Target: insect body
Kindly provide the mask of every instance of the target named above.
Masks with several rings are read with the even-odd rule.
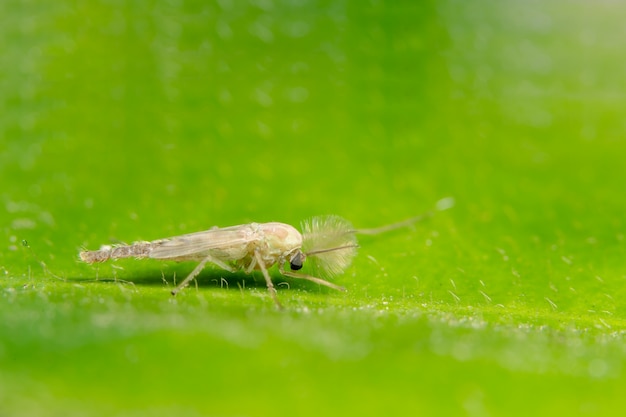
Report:
[[[319,277],[298,272],[305,263],[310,264],[315,274],[327,278],[343,273],[350,264],[357,251],[356,234],[376,234],[408,226],[432,215],[432,211],[428,213],[394,224],[373,229],[354,229],[349,222],[338,216],[328,216],[316,217],[302,224],[302,232],[287,224],[275,222],[265,223],[256,223],[220,228],[147,242],[137,242],[130,245],[102,246],[98,251],[82,251],[79,256],[84,262],[91,263],[103,262],[112,259],[132,257],[179,261],[199,261],[198,266],[171,292],[174,296],[202,271],[208,262],[230,272],[243,271],[248,274],[255,270],[261,270],[269,291],[276,304],[280,306],[268,269],[274,265],[278,265],[279,272],[284,276],[311,281],[341,291],[346,289]],[[451,198],[445,198],[436,203],[436,210],[444,210],[453,206],[455,201]]]
[[[349,265],[357,250],[355,231],[347,221],[337,216],[315,217],[303,226],[304,234],[288,224],[275,222],[267,223],[255,223],[215,229],[147,242],[137,242],[130,245],[104,246],[96,251],[82,251],[79,258],[88,263],[104,262],[108,260],[128,257],[180,261],[200,261],[197,266],[171,293],[175,295],[200,273],[208,262],[230,272],[243,271],[250,274],[253,270],[261,270],[270,293],[275,301],[279,305],[274,287],[267,269],[277,263],[281,274],[289,277],[304,279],[342,291],[343,288],[323,279],[294,271],[300,270],[308,258],[315,271],[328,277],[342,273]],[[289,265],[289,270],[285,270],[285,265]]]

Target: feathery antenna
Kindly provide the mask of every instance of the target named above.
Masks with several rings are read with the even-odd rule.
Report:
[[[423,214],[395,223],[375,228],[363,229],[356,229],[349,231],[352,233],[374,235],[410,226],[425,219],[432,217],[435,213],[435,211],[443,211],[453,207],[455,203],[454,197],[446,197],[436,202],[434,210],[429,211]]]

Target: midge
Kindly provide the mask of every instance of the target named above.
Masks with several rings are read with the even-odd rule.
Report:
[[[216,227],[209,230],[147,242],[137,242],[130,245],[103,246],[97,251],[80,251],[81,260],[88,263],[96,263],[114,259],[134,257],[176,261],[199,261],[198,265],[171,293],[175,295],[189,284],[202,270],[208,262],[230,272],[243,271],[248,274],[255,270],[261,270],[273,300],[280,306],[268,269],[277,263],[280,274],[288,277],[307,280],[345,292],[344,288],[318,277],[298,272],[306,262],[311,265],[315,274],[328,278],[342,273],[350,264],[357,251],[356,234],[376,234],[411,225],[433,214],[429,212],[422,215],[397,223],[373,229],[354,229],[349,222],[338,216],[321,216],[302,223],[302,233],[290,225],[276,222],[264,223],[253,223],[221,228]],[[436,204],[436,210],[444,210],[453,206],[454,202],[452,198],[445,198]],[[287,264],[290,270],[284,269]]]

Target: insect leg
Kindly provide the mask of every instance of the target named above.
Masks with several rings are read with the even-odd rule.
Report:
[[[251,274],[252,272],[256,267],[258,263],[256,257],[251,259],[250,265],[246,268],[245,273],[247,274]]]
[[[344,287],[339,286],[328,281],[315,277],[305,274],[292,272],[290,271],[285,271],[283,264],[279,268],[279,272],[283,275],[288,277],[307,280],[312,282],[332,288],[339,291],[347,291]]]
[[[266,281],[267,286],[270,293],[274,301],[279,309],[282,309],[282,306],[277,298],[276,291],[273,285],[271,278],[263,261],[259,253],[258,249],[255,249],[255,258],[256,262],[260,268]]]
[[[235,272],[233,268],[218,259],[217,259],[209,255],[203,259],[194,269],[175,289],[171,291],[171,294],[175,296],[179,292],[188,285],[190,281],[194,278],[200,273],[207,263],[212,263],[227,271],[231,272]]]

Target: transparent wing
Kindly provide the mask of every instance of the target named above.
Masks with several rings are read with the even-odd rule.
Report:
[[[200,257],[204,254],[212,253],[226,260],[236,260],[242,258],[247,252],[247,244],[254,239],[253,231],[249,225],[242,225],[223,228],[217,228],[205,231],[188,234],[153,242],[153,247],[150,253],[150,258],[161,259],[166,259],[195,258]]]
[[[326,277],[334,276],[342,273],[349,266],[357,251],[357,241],[354,230],[350,222],[338,216],[325,216],[315,217],[307,221],[302,223],[303,239],[302,250],[307,256],[307,263],[311,265],[314,272],[318,275]]]

